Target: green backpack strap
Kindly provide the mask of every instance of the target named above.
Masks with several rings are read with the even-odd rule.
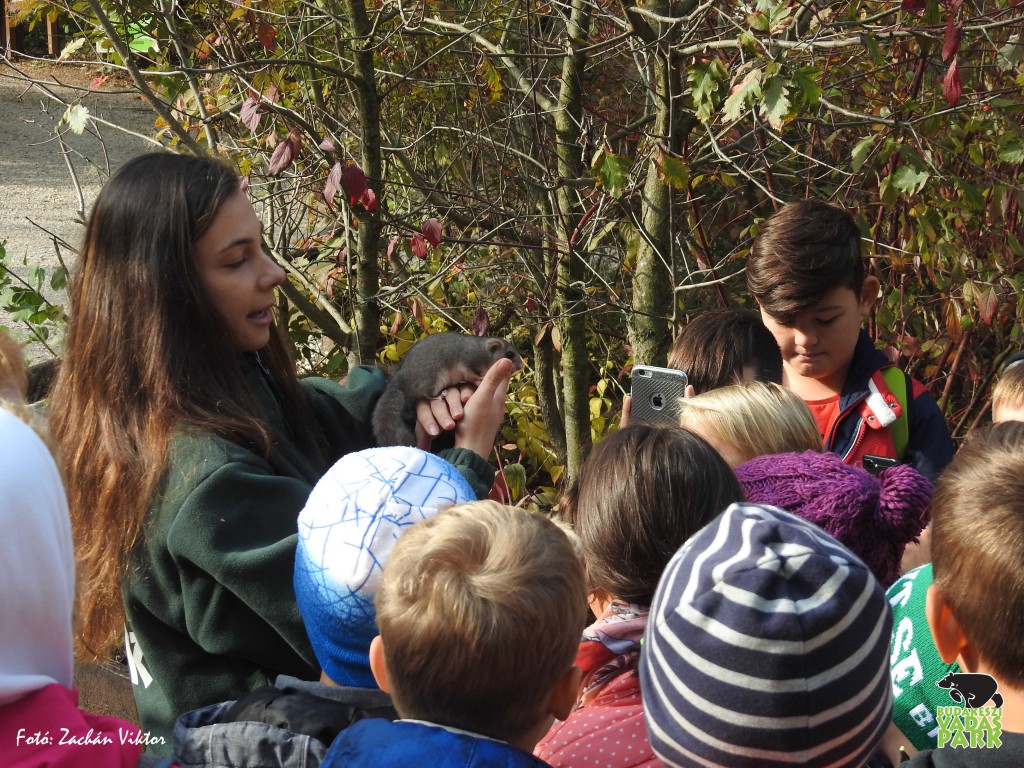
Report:
[[[887,386],[896,398],[901,407],[901,416],[894,422],[890,426],[897,458],[902,459],[909,441],[909,400],[908,391],[910,387],[906,374],[899,367],[894,366],[883,369],[882,375]]]

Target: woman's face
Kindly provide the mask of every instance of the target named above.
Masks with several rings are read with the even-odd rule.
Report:
[[[198,276],[207,294],[242,352],[258,351],[269,343],[276,286],[285,280],[285,272],[262,249],[262,225],[244,192],[238,191],[222,203],[210,226],[195,243],[193,253]]]

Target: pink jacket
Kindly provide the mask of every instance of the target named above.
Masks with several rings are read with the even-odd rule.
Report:
[[[0,707],[0,768],[134,768],[146,745],[138,728],[130,723],[116,718],[90,714],[79,710],[77,706],[77,692],[54,682]]]
[[[574,710],[564,722],[556,722],[534,750],[534,754],[555,768],[582,768],[586,766],[599,766],[603,768],[629,768],[661,766],[649,743],[644,722],[638,673],[639,641],[646,627],[647,608],[616,602],[601,618],[586,630],[575,663],[583,669],[583,682],[580,698]]]

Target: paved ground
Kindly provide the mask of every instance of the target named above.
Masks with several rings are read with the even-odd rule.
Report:
[[[100,135],[75,135],[64,126],[59,127],[68,147],[66,157],[54,133],[68,103],[81,102],[93,115],[148,137],[154,132],[152,113],[135,95],[113,92],[126,87],[125,81],[107,80],[100,90],[91,90],[88,85],[101,73],[99,69],[22,60],[9,64],[0,59],[0,242],[5,241],[11,263],[24,275],[27,266],[37,262],[51,270],[57,263],[58,248],[71,267],[83,229],[78,208],[87,212],[105,178],[122,163],[152,146],[143,139],[95,122],[91,123]],[[7,326],[17,339],[29,341],[28,329],[11,324],[9,316],[0,310],[0,326]],[[27,357],[34,362],[48,358],[52,353],[36,342],[27,348]],[[80,185],[82,202],[72,179],[69,162]],[[60,302],[65,298],[56,294],[49,299]],[[50,345],[59,349],[59,341]]]

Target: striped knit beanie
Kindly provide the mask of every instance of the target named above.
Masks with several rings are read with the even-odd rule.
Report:
[[[475,500],[476,494],[455,467],[436,456],[414,448],[400,446],[365,450],[344,456],[317,483],[299,516],[294,581],[296,600],[317,660],[330,678],[341,685],[369,688],[377,687],[369,666],[369,646],[377,632],[374,603],[383,568],[399,535],[410,526],[453,505]]]
[[[891,616],[884,592],[868,568],[839,542],[804,520],[774,507],[734,504],[684,544],[665,569],[654,599],[641,659],[642,696],[649,737],[656,754],[669,766],[769,767],[778,766],[860,768],[872,756],[889,723],[892,702],[889,669]]]

